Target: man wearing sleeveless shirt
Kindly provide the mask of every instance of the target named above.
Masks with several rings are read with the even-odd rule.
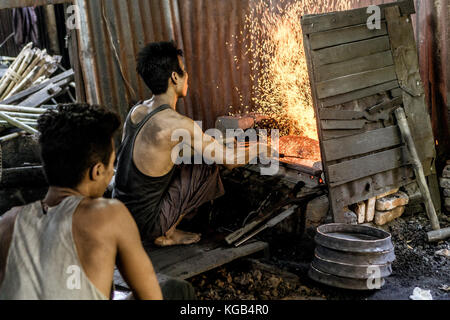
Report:
[[[77,104],[73,105],[59,106],[58,111],[48,111],[39,120],[41,154],[45,172],[50,188],[44,200],[10,210],[0,220],[0,299],[29,300],[41,299],[48,300],[93,300],[108,299],[111,295],[114,271],[116,265],[132,290],[136,299],[162,299],[162,293],[151,262],[142,245],[137,226],[127,208],[117,200],[107,200],[102,197],[113,175],[115,157],[113,135],[120,125],[118,116],[100,107]]]
[[[143,240],[152,241],[158,246],[185,245],[200,241],[200,235],[176,229],[182,219],[203,204],[222,196],[224,192],[217,165],[195,164],[187,164],[175,165],[172,159],[172,153],[179,145],[180,141],[172,141],[172,134],[179,129],[189,133],[191,141],[184,141],[191,152],[203,155],[206,148],[221,148],[227,155],[225,146],[203,132],[201,128],[193,120],[178,113],[176,107],[178,99],[186,97],[188,89],[188,75],[182,60],[183,52],[172,42],[150,43],[139,53],[137,71],[153,94],[151,99],[140,103],[131,110],[126,120],[122,145],[118,153],[118,161],[113,192],[113,197],[122,201],[128,208],[137,222]],[[250,151],[247,147],[245,151],[245,159],[237,159],[238,156],[223,161],[225,168],[233,169],[251,161]],[[203,141],[199,145],[193,141]]]

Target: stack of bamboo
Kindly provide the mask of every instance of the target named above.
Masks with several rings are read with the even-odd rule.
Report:
[[[38,118],[47,111],[46,109],[7,105],[0,105],[0,129],[10,127],[17,127],[27,132],[33,134],[38,132],[34,129],[38,126],[37,125]]]
[[[23,49],[8,69],[6,73],[0,80],[0,101],[6,99],[19,92],[48,79],[58,68],[58,66],[61,61],[61,56],[52,56],[48,55],[45,49],[41,50],[37,48],[32,48],[33,44],[29,42]]]

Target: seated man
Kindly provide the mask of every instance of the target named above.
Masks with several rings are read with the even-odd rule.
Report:
[[[200,239],[200,235],[181,231],[176,228],[183,218],[200,206],[223,195],[224,191],[217,165],[195,164],[175,165],[172,156],[179,146],[179,141],[172,139],[173,133],[179,129],[189,133],[190,139],[184,142],[189,144],[190,152],[204,155],[206,149],[222,150],[223,155],[227,154],[225,146],[203,132],[199,125],[191,119],[176,112],[176,104],[178,99],[186,96],[188,89],[188,74],[185,70],[182,58],[183,53],[172,42],[151,43],[139,53],[137,71],[153,94],[153,99],[140,103],[131,110],[126,120],[122,145],[118,153],[118,161],[113,192],[113,197],[122,201],[128,208],[134,217],[144,240],[149,240],[160,246],[197,243]],[[223,159],[224,166],[231,169],[247,163],[250,159],[248,147],[245,151],[245,159],[238,159],[239,155]]]
[[[39,120],[41,155],[46,176],[50,187],[44,200],[13,209],[0,218],[0,299],[25,300],[93,300],[108,299],[111,295],[115,263],[137,299],[162,299],[162,293],[151,262],[143,248],[136,223],[125,206],[117,200],[109,200],[101,198],[113,175],[115,157],[113,135],[120,125],[120,120],[115,114],[98,107],[83,105],[59,106],[58,111],[48,111]]]

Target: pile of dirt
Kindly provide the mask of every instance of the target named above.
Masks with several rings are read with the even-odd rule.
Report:
[[[190,279],[196,291],[199,300],[284,300],[293,299],[316,300],[327,298],[318,290],[312,289],[302,284],[298,277],[282,270],[278,272],[274,269],[269,271],[264,268],[259,268],[246,261],[239,261]],[[272,266],[261,264],[270,268]]]
[[[392,234],[392,239],[395,247],[396,259],[393,264],[393,275],[398,277],[401,283],[406,285],[415,280],[425,277],[439,277],[443,274],[446,274],[447,280],[450,272],[450,258],[436,254],[437,250],[450,249],[450,243],[448,240],[437,243],[427,243],[426,238],[427,231],[431,231],[427,218],[423,216],[418,216],[407,219],[398,219],[391,224],[388,231]],[[445,218],[441,220],[441,227],[444,228],[450,226],[449,221]]]
[[[383,228],[391,233],[396,255],[396,260],[393,264],[393,273],[387,280],[387,285],[380,291],[353,291],[334,288],[317,283],[308,278],[307,274],[310,263],[313,257],[315,245],[312,235],[305,234],[302,238],[261,237],[261,240],[267,241],[270,245],[271,256],[270,260],[261,260],[272,268],[259,268],[252,264],[237,261],[189,280],[193,285],[197,292],[199,299],[204,300],[262,300],[299,299],[357,300],[374,299],[408,299],[415,286],[432,290],[433,297],[437,299],[450,299],[450,292],[440,289],[441,286],[450,285],[448,276],[450,272],[450,258],[436,254],[439,250],[450,249],[450,240],[437,243],[427,243],[426,238],[426,233],[431,230],[425,213],[418,216],[400,218]],[[450,226],[450,219],[444,217],[440,219],[442,228]]]

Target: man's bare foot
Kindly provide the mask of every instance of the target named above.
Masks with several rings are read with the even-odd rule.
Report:
[[[163,236],[156,239],[154,242],[157,246],[164,247],[178,245],[187,245],[197,243],[201,240],[201,234],[197,234],[183,231],[175,229],[170,235]]]

